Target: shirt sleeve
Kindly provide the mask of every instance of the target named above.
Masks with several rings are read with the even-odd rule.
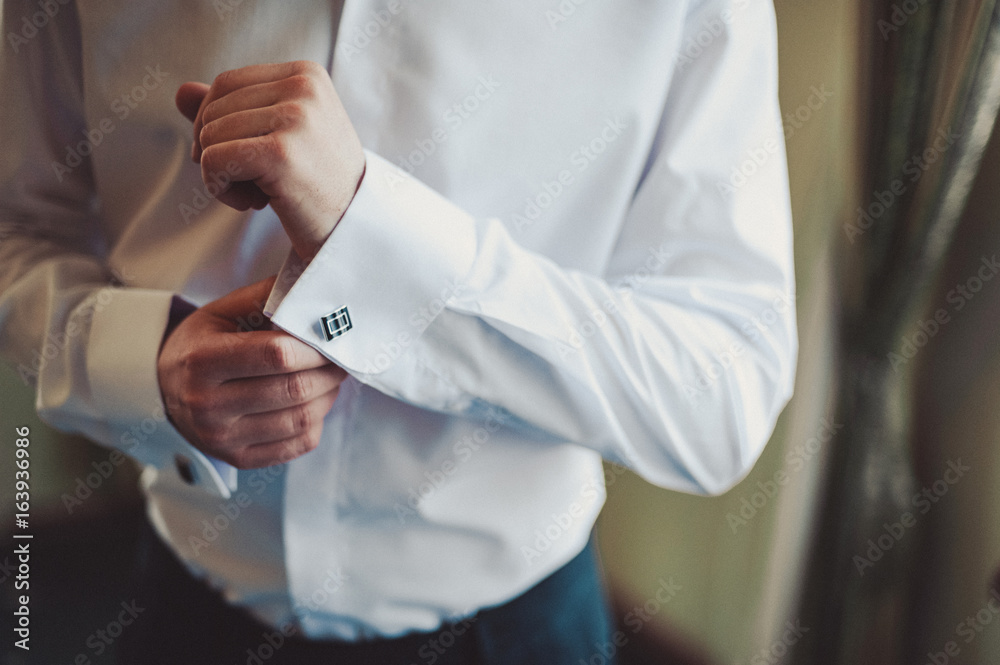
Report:
[[[0,60],[0,86],[4,91],[0,105],[0,294],[0,353],[26,385],[35,389],[38,416],[59,430],[81,434],[100,444],[121,450],[142,464],[181,470],[190,481],[211,493],[228,498],[236,474],[215,465],[177,432],[166,416],[159,389],[156,361],[175,295],[170,292],[126,287],[107,265],[90,161],[69,149],[87,141],[87,129],[83,115],[79,32],[74,6],[69,4],[30,40],[12,41]],[[29,3],[4,2],[6,25],[38,9]]]
[[[567,269],[521,245],[501,220],[472,216],[377,155],[367,152],[367,171],[354,200],[323,248],[308,266],[286,262],[267,307],[274,323],[320,350],[362,382],[406,403],[445,413],[476,416],[491,408],[503,409],[536,440],[580,444],[630,467],[652,483],[685,491],[720,494],[745,475],[760,454],[792,389],[797,349],[791,227],[786,164],[777,96],[776,39],[772,5],[752,2],[736,18],[719,11],[731,3],[707,2],[692,5],[681,44],[699,44],[696,57],[680,52],[646,168],[605,270],[599,274]]]

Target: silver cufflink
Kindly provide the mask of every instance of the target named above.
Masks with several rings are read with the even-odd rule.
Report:
[[[321,322],[324,335],[328,342],[352,329],[352,324],[347,306],[344,306],[329,314],[322,317]]]

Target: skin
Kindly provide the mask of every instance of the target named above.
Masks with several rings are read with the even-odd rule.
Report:
[[[336,226],[360,185],[365,165],[361,144],[324,68],[308,61],[245,67],[220,74],[211,85],[194,82],[184,83],[176,94],[176,106],[193,124],[192,160],[200,162],[204,181],[235,163],[242,179],[218,192],[217,199],[239,211],[272,205],[298,254],[305,262],[311,259]],[[181,434],[199,450],[244,470],[285,463],[314,449],[319,443],[325,414],[331,409],[347,373],[308,345],[277,329],[247,330],[237,323],[260,311],[275,281],[272,277],[223,296],[188,315],[164,340],[157,362],[159,384],[170,419]]]
[[[203,179],[208,183],[212,174],[225,172],[228,164],[235,162],[244,181],[217,193],[217,199],[239,210],[260,209],[269,203],[283,224],[295,250],[306,262],[313,257],[345,212],[363,178],[365,163],[362,147],[325,69],[310,61],[250,66],[221,73],[209,87],[199,83],[184,83],[176,94],[178,108],[194,123],[193,160],[201,163]]]

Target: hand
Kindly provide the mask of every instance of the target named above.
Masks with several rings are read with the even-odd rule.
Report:
[[[171,422],[190,443],[203,452],[243,469],[282,464],[315,449],[319,442],[325,416],[333,405],[346,372],[308,345],[279,330],[249,330],[243,321],[253,313],[259,313],[275,281],[273,277],[237,290],[194,311],[171,332],[162,346],[157,363],[159,383]]]
[[[296,251],[303,260],[310,260],[335,227],[355,195],[364,173],[365,161],[361,144],[325,69],[312,61],[250,66],[221,73],[209,87],[202,83],[184,83],[176,94],[177,107],[194,123],[193,161],[201,163],[203,179],[207,184],[226,171],[235,171],[239,180],[224,187],[215,197],[238,210],[259,209],[270,203],[280,219]]]

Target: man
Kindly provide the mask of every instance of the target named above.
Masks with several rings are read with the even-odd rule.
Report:
[[[604,497],[601,458],[623,463],[659,486],[706,494],[724,492],[753,465],[791,391],[796,348],[790,223],[776,81],[773,8],[761,0],[671,0],[655,3],[521,3],[468,7],[436,2],[220,2],[210,5],[113,1],[57,6],[31,36],[16,35],[4,56],[3,143],[13,149],[0,174],[2,350],[36,389],[40,418],[126,452],[141,463],[153,539],[146,577],[156,610],[124,638],[134,662],[574,663],[588,660],[609,634],[588,539]],[[14,29],[37,10],[31,3],[7,3],[4,25]]]

